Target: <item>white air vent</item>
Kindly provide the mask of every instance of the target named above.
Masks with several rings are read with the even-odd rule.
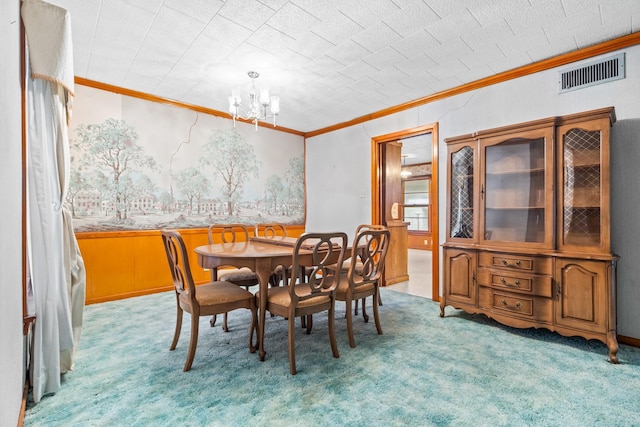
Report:
[[[615,80],[623,79],[625,76],[625,57],[623,53],[597,61],[559,72],[558,77],[559,89],[559,93],[562,93],[595,85]]]

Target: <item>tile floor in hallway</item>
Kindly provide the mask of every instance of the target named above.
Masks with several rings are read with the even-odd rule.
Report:
[[[388,286],[391,289],[432,299],[432,252],[424,250],[408,249],[408,268],[409,280]]]

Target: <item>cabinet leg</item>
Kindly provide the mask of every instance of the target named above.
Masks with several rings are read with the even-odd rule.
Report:
[[[619,362],[617,355],[618,349],[618,344],[616,334],[613,332],[609,332],[607,335],[607,344],[609,351],[609,362],[613,364],[618,364]]]
[[[443,297],[440,303],[440,317],[445,317],[445,306],[446,304],[444,299]]]

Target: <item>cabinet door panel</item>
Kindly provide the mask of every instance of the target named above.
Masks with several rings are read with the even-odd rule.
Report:
[[[476,200],[477,170],[477,145],[474,141],[449,146],[449,166],[448,183],[449,195],[447,199],[447,240],[452,241],[469,242],[477,240],[477,226],[478,210],[474,207],[478,204]]]
[[[454,301],[461,302],[466,304],[475,305],[476,301],[476,255],[474,251],[451,250],[445,250],[445,296],[448,301]]]
[[[558,243],[560,249],[582,252],[610,252],[609,219],[609,190],[609,168],[604,166],[609,164],[609,127],[608,118],[563,126],[558,128],[558,160],[558,187],[560,191],[558,195],[559,217]]]
[[[607,331],[606,316],[607,307],[609,303],[607,299],[609,283],[605,262],[563,259],[557,261],[556,279],[558,283],[555,316],[555,324],[587,331],[603,333]]]
[[[485,138],[480,141],[481,180],[480,185],[480,203],[481,209],[480,242],[496,246],[511,246],[515,244],[527,247],[550,248],[553,242],[553,194],[551,189],[553,180],[552,128],[548,127],[530,131]]]

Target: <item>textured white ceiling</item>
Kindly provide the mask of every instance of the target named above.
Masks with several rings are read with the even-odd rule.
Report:
[[[246,73],[250,70],[261,72],[257,85],[269,87],[272,94],[281,96],[280,125],[305,132],[316,130],[416,99],[488,76],[640,30],[640,0],[250,0],[48,0],[71,11],[76,76],[187,103],[223,111],[228,109],[227,98],[233,89],[245,97],[251,82]]]

